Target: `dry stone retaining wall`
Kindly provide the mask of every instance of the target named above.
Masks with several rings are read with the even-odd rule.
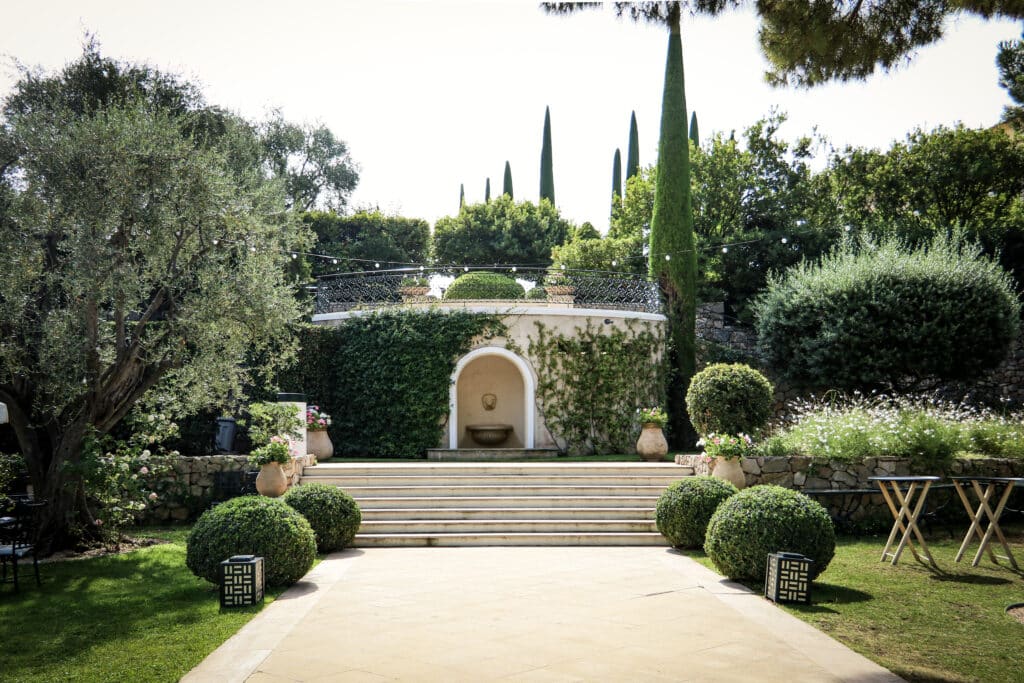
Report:
[[[169,477],[171,485],[168,493],[144,513],[142,523],[161,523],[187,520],[195,517],[207,508],[214,499],[216,474],[223,472],[243,472],[256,469],[249,464],[247,455],[213,455],[209,456],[183,456],[174,464],[174,471]],[[294,458],[289,485],[295,485],[299,482],[303,468],[315,463],[315,457],[311,455]]]

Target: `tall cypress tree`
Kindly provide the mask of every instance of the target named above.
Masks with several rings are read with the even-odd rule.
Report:
[[[514,198],[513,191],[513,187],[511,170],[509,162],[506,161],[504,172],[503,185],[503,194],[507,194],[510,198]]]
[[[553,205],[555,202],[555,196],[553,176],[552,149],[550,118],[549,107],[546,107],[543,134],[541,158],[540,181],[540,199],[548,199]]]
[[[485,203],[489,203],[491,194],[489,176],[486,180],[485,191]]]
[[[639,167],[638,134],[635,111],[631,115],[629,138],[629,143],[627,151],[626,169],[626,181],[637,174]]]
[[[672,372],[669,383],[668,403],[672,440],[676,448],[693,443],[694,434],[686,413],[685,395],[695,370],[695,335],[697,262],[691,201],[689,145],[686,135],[686,109],[679,4],[670,4],[666,23],[670,28],[664,85],[658,159],[658,170],[650,234],[650,272],[658,281],[665,299],[671,340],[669,353]]]
[[[621,158],[620,150],[616,148],[613,159],[612,180],[612,200],[613,210],[615,205],[621,202],[622,194],[622,181]]]
[[[693,143],[695,147],[699,147],[699,141],[700,143],[698,123],[696,113],[694,110],[691,114],[689,130],[689,138]]]
[[[465,205],[464,184],[460,184],[459,208],[461,212],[461,210]]]

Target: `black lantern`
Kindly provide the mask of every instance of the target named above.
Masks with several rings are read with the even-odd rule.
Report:
[[[264,558],[251,555],[236,555],[220,563],[220,601],[221,607],[237,607],[254,605],[262,602],[264,598]]]
[[[774,602],[791,602],[810,603],[810,567],[814,561],[797,553],[780,552],[768,555],[765,586],[765,596]]]

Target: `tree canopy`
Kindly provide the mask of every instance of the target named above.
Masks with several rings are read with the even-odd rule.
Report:
[[[375,263],[405,264],[426,262],[430,244],[430,227],[426,220],[387,215],[377,211],[363,210],[351,215],[339,215],[333,212],[308,212],[301,218],[316,234],[318,252],[338,258],[339,263],[317,259],[312,262],[314,275],[345,270],[364,270],[373,269]]]
[[[571,233],[571,224],[560,217],[556,208],[547,200],[542,200],[539,205],[528,202],[517,203],[504,194],[488,202],[464,206],[457,216],[442,217],[435,225],[433,245],[435,259],[440,264],[462,264],[481,265],[498,264],[549,265],[552,246],[563,244]]]

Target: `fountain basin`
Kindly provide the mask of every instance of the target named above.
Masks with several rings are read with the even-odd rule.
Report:
[[[478,425],[467,425],[466,428],[474,442],[482,446],[496,446],[505,442],[513,430],[513,426],[508,424],[482,424]]]

